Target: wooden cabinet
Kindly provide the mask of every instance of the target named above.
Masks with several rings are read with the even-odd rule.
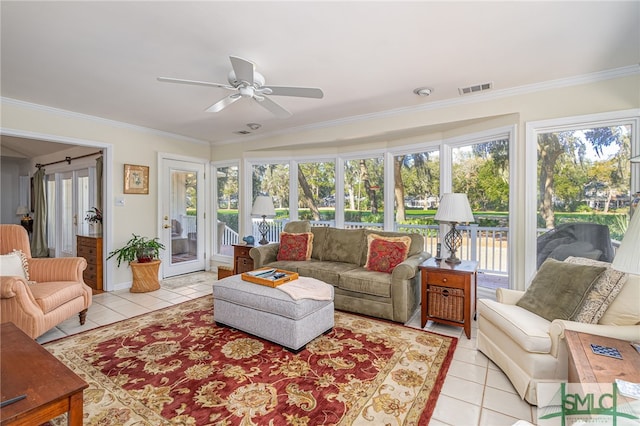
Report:
[[[476,308],[477,262],[471,261],[464,261],[459,264],[451,264],[431,258],[420,264],[421,276],[421,326],[424,327],[429,320],[463,327],[467,338],[471,338],[471,321],[475,314]]]
[[[244,272],[250,271],[254,269],[254,263],[252,258],[250,257],[249,252],[253,246],[249,245],[234,245],[234,274],[240,274]]]
[[[101,235],[77,235],[77,256],[85,258],[87,262],[87,267],[83,274],[83,278],[85,283],[95,290],[103,291],[103,240]]]

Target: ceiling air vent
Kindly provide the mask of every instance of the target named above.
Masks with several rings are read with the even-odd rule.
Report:
[[[465,95],[479,92],[489,90],[493,88],[493,84],[494,83],[491,82],[487,83],[479,84],[475,85],[461,88],[458,89],[460,94],[461,95]]]
[[[250,131],[244,130],[241,130],[237,131],[233,132],[233,133],[241,135],[247,135],[253,133]]]

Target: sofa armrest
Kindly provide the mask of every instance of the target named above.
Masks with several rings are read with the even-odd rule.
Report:
[[[502,303],[511,305],[515,305],[525,293],[524,291],[501,288],[496,289],[496,301]]]
[[[277,261],[277,255],[279,248],[279,243],[272,243],[265,245],[261,246],[257,246],[250,249],[249,254],[254,262],[254,268],[257,269],[269,263]]]
[[[33,258],[29,259],[29,279],[38,283],[58,281],[66,281],[83,282],[83,272],[87,267],[87,260],[81,257],[63,257],[59,258]]]
[[[403,262],[395,267],[391,275],[391,298],[393,310],[393,316],[392,320],[398,322],[406,323],[414,312],[416,306],[420,301],[420,275],[417,273],[419,265],[432,255],[427,252],[422,252],[408,258]]]
[[[613,325],[607,325],[583,323],[573,321],[556,319],[550,324],[549,332],[551,339],[551,355],[557,356],[560,340],[565,338],[565,330],[571,330],[579,332],[609,337],[630,341],[636,341],[640,340],[640,325],[619,326]]]
[[[409,257],[395,267],[392,272],[392,280],[409,280],[416,276],[418,270],[418,266],[427,259],[431,257],[431,254],[427,252],[423,252]]]

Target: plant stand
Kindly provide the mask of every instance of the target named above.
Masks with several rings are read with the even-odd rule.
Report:
[[[133,276],[132,287],[130,288],[130,292],[137,293],[154,291],[160,289],[160,284],[158,278],[158,273],[161,260],[156,260],[151,262],[141,263],[134,261],[130,263],[130,268],[131,266]]]

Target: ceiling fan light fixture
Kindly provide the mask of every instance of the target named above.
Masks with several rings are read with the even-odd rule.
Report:
[[[261,128],[261,124],[257,123],[248,123],[247,126],[248,127],[252,130],[257,130]]]
[[[413,93],[419,96],[424,97],[430,96],[430,95],[433,91],[433,89],[428,87],[421,87],[414,89]]]

